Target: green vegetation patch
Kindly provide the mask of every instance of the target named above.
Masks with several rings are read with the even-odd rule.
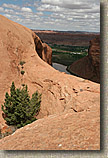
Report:
[[[21,74],[24,75],[25,71],[23,70],[21,70]]]
[[[86,46],[69,46],[61,45],[57,45],[53,44],[55,45],[51,45],[52,49],[52,62],[53,62],[65,65],[65,66],[69,66],[70,65],[77,60],[81,59],[82,57],[87,56],[88,47]]]
[[[87,51],[89,47],[87,46],[77,46],[63,45],[59,45],[53,44],[55,45],[50,45],[51,48],[58,51],[61,51],[59,50],[64,51],[77,52],[83,52]]]
[[[40,110],[41,98],[41,94],[37,93],[39,92],[37,91],[33,94],[31,100],[29,94],[28,95],[28,90],[27,85],[23,85],[23,88],[16,89],[15,86],[14,82],[12,82],[12,84],[10,88],[10,95],[6,92],[5,96],[5,100],[4,105],[1,105],[1,106],[3,113],[3,117],[6,121],[7,125],[11,126],[12,125],[17,127],[18,128],[22,127],[36,120],[35,115],[38,114],[39,110]]]
[[[20,65],[22,66],[27,62],[24,61],[20,61]]]

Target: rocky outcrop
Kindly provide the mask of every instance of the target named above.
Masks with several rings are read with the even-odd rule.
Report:
[[[51,47],[50,47],[45,43],[42,44],[44,49],[43,50],[42,55],[42,59],[50,65],[52,65],[52,51]]]
[[[100,37],[98,37],[90,41],[90,46],[88,52],[88,56],[90,60],[92,65],[93,65],[94,71],[95,75],[96,73],[97,81],[101,82],[100,81]]]
[[[97,37],[90,41],[90,44],[88,52],[88,56],[85,57],[71,64],[68,68],[68,69],[70,72],[75,74],[86,79],[88,79],[92,81],[100,83],[100,38],[98,35]]]
[[[37,121],[18,130],[13,134],[0,140],[0,149],[3,150],[11,149],[20,150],[24,149],[25,150],[31,149],[32,150],[48,149],[55,150],[75,150],[81,150],[85,149],[100,150],[100,144],[99,142],[100,138],[100,122],[100,88],[99,84],[77,77],[71,75],[65,74],[56,70],[48,64],[42,60],[37,54],[43,52],[43,45],[38,37],[30,30],[25,27],[13,22],[2,16],[0,16],[0,81],[0,106],[4,101],[5,93],[10,91],[9,90],[13,80],[17,88],[20,88],[22,84],[27,84],[30,96],[37,90],[42,94],[42,98],[41,107],[38,117],[37,115],[38,120]],[[0,122],[1,128],[5,126],[5,122],[2,116],[2,111],[0,108]],[[25,72],[23,76],[21,73],[21,68],[20,61],[24,61],[23,69]]]
[[[42,42],[38,36],[34,34],[32,35],[34,40],[35,45],[35,49],[41,59],[48,63],[50,65],[52,65],[52,50],[46,43],[42,43]]]

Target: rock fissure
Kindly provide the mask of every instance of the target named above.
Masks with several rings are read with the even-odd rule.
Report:
[[[42,88],[44,87],[40,84],[34,81],[32,81],[32,83],[37,85],[41,87]]]

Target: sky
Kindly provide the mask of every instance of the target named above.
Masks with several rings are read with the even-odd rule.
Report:
[[[100,32],[100,0],[0,0],[0,14],[6,17],[31,29],[46,30],[50,30],[69,31],[83,31],[96,32]]]

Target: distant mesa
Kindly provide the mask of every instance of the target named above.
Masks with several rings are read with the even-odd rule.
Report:
[[[36,33],[58,33],[56,31],[50,30],[36,30],[32,29],[32,31],[34,31]]]
[[[79,46],[89,46],[89,41],[93,39],[97,36],[99,36],[100,33],[96,32],[92,32],[76,31],[55,31],[47,30],[49,31],[45,30],[33,30],[33,32],[35,32],[40,38],[43,41],[48,44],[66,45]]]

